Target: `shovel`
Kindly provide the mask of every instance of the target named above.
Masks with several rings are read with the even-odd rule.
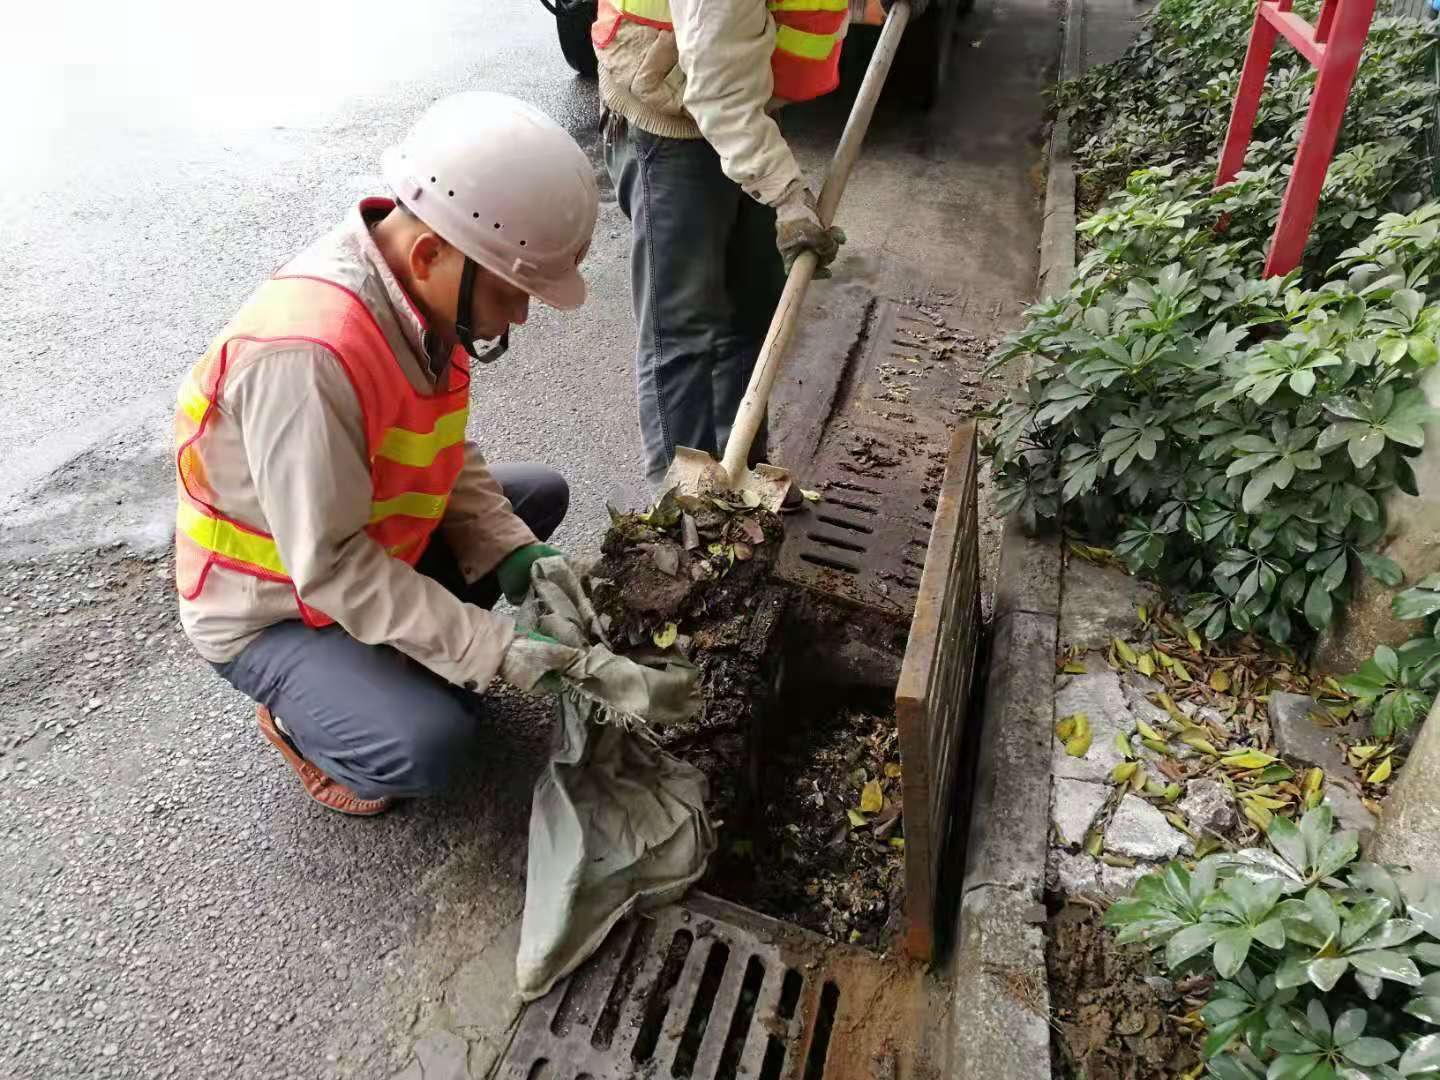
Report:
[[[746,460],[765,414],[769,396],[802,309],[805,296],[818,264],[816,254],[806,250],[795,259],[719,462],[703,451],[678,446],[663,485],[688,496],[737,491],[746,503],[778,512],[791,483],[788,471],[763,462],[750,469]],[[829,167],[818,200],[817,215],[822,226],[829,228],[859,151],[911,12],[908,0],[895,0],[888,14],[853,107]]]

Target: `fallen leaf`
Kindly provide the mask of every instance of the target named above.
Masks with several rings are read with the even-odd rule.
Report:
[[[1187,745],[1209,756],[1218,756],[1218,751],[1212,743],[1201,735],[1196,728],[1181,734],[1180,740]]]
[[[1130,645],[1117,637],[1113,640],[1114,647],[1119,657],[1132,667],[1136,664],[1138,659],[1137,655]]]
[[[1127,784],[1134,775],[1139,767],[1138,763],[1133,761],[1127,761],[1115,766],[1112,770],[1110,776],[1111,781],[1116,784]]]
[[[1246,769],[1262,768],[1277,762],[1276,758],[1259,750],[1247,749],[1227,753],[1222,759],[1223,764],[1231,768]]]
[[[744,517],[739,520],[739,527],[746,540],[755,545],[762,545],[766,539],[763,527],[755,517]]]
[[[1136,667],[1141,674],[1147,676],[1153,676],[1156,671],[1156,665],[1152,655],[1147,652],[1139,657]]]
[[[869,814],[878,814],[884,807],[884,797],[881,783],[878,779],[869,781],[864,787],[862,791],[859,808],[862,813]]]
[[[1087,834],[1084,846],[1085,851],[1089,854],[1093,856],[1099,857],[1103,850],[1103,832],[1093,829]]]
[[[1169,823],[1178,830],[1193,837],[1193,833],[1187,821],[1179,812],[1168,812],[1164,815]]]
[[[1262,807],[1256,806],[1248,801],[1242,801],[1242,809],[1247,819],[1259,829],[1263,831],[1267,830],[1274,816],[1271,812]]]
[[[734,559],[738,561],[748,561],[753,558],[754,550],[750,544],[738,541],[731,546]]]
[[[1141,624],[1147,624],[1149,620],[1149,614],[1146,605],[1140,605],[1137,609],[1138,618]]]
[[[891,837],[888,842],[891,848],[901,851],[905,851],[906,842],[904,837]]]
[[[687,551],[693,550],[699,546],[700,541],[697,524],[693,516],[687,513],[682,515],[682,535],[683,545]]]
[[[1384,782],[1390,778],[1392,771],[1392,759],[1388,756],[1372,769],[1367,779],[1370,784],[1379,784]]]
[[[1117,732],[1114,739],[1114,744],[1118,752],[1128,761],[1134,757],[1134,751],[1127,737],[1122,732]]]
[[[1161,755],[1168,755],[1170,752],[1168,744],[1160,740],[1154,739],[1142,739],[1142,744],[1155,753]]]
[[[1222,846],[1222,842],[1216,837],[1207,833],[1200,836],[1195,845],[1195,858],[1202,858],[1218,849]]]
[[[854,828],[861,828],[868,825],[868,819],[861,813],[854,809],[848,809],[847,814],[850,825]]]
[[[813,502],[817,502],[822,501],[823,497],[819,491],[805,489],[801,489],[801,495],[806,501]]]
[[[1188,629],[1186,633],[1187,642],[1196,653],[1203,652],[1203,640],[1196,630]]]
[[[652,640],[657,647],[663,649],[668,648],[674,644],[678,635],[678,628],[675,623],[669,622],[662,629],[655,631],[652,635]]]
[[[1324,770],[1318,767],[1314,767],[1306,771],[1304,779],[1304,790],[1307,795],[1313,792],[1320,792],[1324,779]]]
[[[1187,684],[1194,681],[1188,670],[1180,660],[1176,659],[1172,667],[1173,673],[1178,680]]]
[[[1145,786],[1149,779],[1147,771],[1142,767],[1136,769],[1129,782],[1130,789],[1135,792],[1141,791]]]
[[[757,508],[761,505],[761,498],[759,494],[750,488],[745,488],[740,492],[741,500],[745,506],[752,509]]]
[[[1092,733],[1087,713],[1076,713],[1061,720],[1056,726],[1056,732],[1065,744],[1066,753],[1074,757],[1084,757],[1090,748],[1092,739]]]
[[[1227,692],[1231,687],[1231,680],[1229,674],[1222,670],[1216,669],[1211,675],[1208,681],[1210,688],[1221,693]]]
[[[1105,853],[1100,856],[1101,861],[1107,865],[1123,868],[1132,868],[1137,865],[1135,859],[1115,853]]]
[[[894,779],[899,779],[902,775],[902,769],[899,763],[891,762],[884,765],[884,774],[887,778]]]
[[[1071,661],[1064,666],[1062,670],[1065,674],[1079,675],[1088,673],[1088,669],[1084,663],[1077,661]]]
[[[1143,720],[1137,720],[1136,729],[1144,739],[1164,741],[1160,734]]]
[[[680,554],[678,550],[667,544],[658,544],[651,548],[652,561],[657,568],[668,576],[674,577],[678,575]]]
[[[1163,796],[1167,801],[1172,802],[1179,798],[1182,793],[1182,788],[1178,783],[1172,782],[1164,787]]]

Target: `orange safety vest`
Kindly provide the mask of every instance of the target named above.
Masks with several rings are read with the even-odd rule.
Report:
[[[270,533],[224,513],[208,480],[205,434],[218,422],[231,346],[236,341],[306,342],[324,347],[343,365],[357,396],[362,411],[372,484],[371,516],[365,532],[392,555],[414,566],[439,523],[463,463],[470,379],[468,367],[458,350],[449,367],[446,389],[428,397],[414,390],[372,314],[351,290],[328,280],[302,276],[278,276],[267,281],[218,336],[181,386],[174,423],[177,476],[176,579],[179,593],[188,600],[199,596],[212,565],[294,586]],[[305,604],[296,593],[300,618],[317,628],[335,620]]]
[[[775,47],[771,59],[775,96],[791,102],[808,101],[834,90],[839,82],[839,57],[849,4],[848,0],[766,0],[777,27]],[[605,49],[613,42],[621,22],[628,20],[664,30],[674,31],[668,0],[600,0],[597,18],[592,27],[592,41],[597,49]]]

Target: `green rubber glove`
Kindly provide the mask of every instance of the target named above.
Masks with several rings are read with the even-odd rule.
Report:
[[[509,602],[517,606],[524,602],[529,592],[531,565],[539,559],[563,555],[562,551],[542,543],[535,543],[520,547],[505,557],[497,567],[496,573],[502,591]]]

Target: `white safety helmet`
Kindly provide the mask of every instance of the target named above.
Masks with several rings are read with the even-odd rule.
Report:
[[[403,142],[382,155],[383,176],[400,201],[435,232],[476,263],[556,309],[569,310],[584,304],[587,288],[577,268],[589,249],[598,212],[598,191],[590,161],[572,137],[543,112],[506,94],[479,91],[459,93],[436,102],[424,113]]]

